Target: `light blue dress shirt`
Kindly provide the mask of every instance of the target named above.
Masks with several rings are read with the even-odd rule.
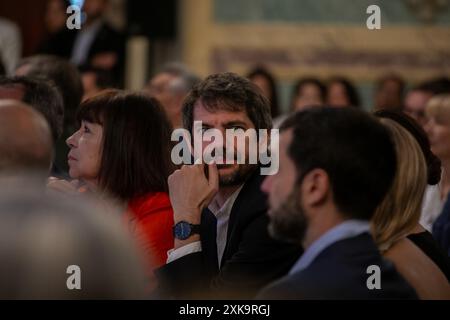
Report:
[[[364,220],[357,220],[351,219],[345,221],[331,229],[321,236],[320,238],[313,242],[311,246],[307,248],[303,255],[299,259],[290,270],[289,275],[296,273],[308,267],[321,252],[334,243],[344,239],[351,238],[363,233],[369,232],[370,228],[369,222]]]

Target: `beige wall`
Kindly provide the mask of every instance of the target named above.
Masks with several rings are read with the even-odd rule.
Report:
[[[197,72],[203,75],[224,70],[245,73],[253,64],[266,63],[282,81],[290,81],[302,75],[311,74],[321,77],[327,77],[334,74],[342,73],[359,82],[371,81],[388,71],[396,71],[413,83],[438,74],[450,73],[450,28],[444,27],[400,26],[383,26],[381,30],[368,30],[364,24],[357,26],[314,24],[276,23],[214,23],[213,18],[213,0],[180,0],[180,36],[183,60]]]

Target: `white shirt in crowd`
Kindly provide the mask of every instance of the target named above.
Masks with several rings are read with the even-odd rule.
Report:
[[[420,220],[420,224],[427,230],[430,232],[432,231],[432,226],[434,222],[438,217],[441,213],[445,202],[441,197],[441,192],[439,184],[434,186],[428,185],[425,192],[422,204],[422,211]]]

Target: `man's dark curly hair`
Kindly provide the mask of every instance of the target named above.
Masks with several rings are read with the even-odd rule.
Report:
[[[262,95],[257,87],[247,79],[236,74],[227,72],[211,75],[196,85],[188,95],[185,100],[183,106],[183,123],[185,128],[192,132],[194,107],[197,102],[201,101],[205,108],[209,111],[213,112],[221,110],[234,111],[245,111],[250,120],[252,121],[256,129],[272,129],[272,121],[269,101]]]

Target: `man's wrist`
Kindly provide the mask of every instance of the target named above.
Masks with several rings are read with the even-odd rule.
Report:
[[[201,221],[201,213],[199,209],[197,210],[183,210],[179,209],[175,211],[174,212],[174,222],[175,224],[181,221],[184,221],[194,225],[199,225]]]

